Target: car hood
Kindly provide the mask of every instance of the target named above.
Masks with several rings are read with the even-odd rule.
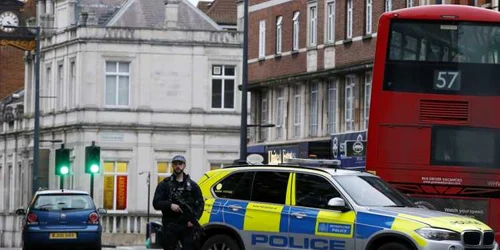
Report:
[[[457,232],[461,232],[465,230],[492,230],[489,226],[482,222],[473,218],[428,209],[424,208],[415,208],[407,207],[403,208],[395,207],[385,207],[379,208],[370,208],[369,211],[374,213],[391,216],[392,217],[413,221],[425,224],[431,227],[449,229]]]

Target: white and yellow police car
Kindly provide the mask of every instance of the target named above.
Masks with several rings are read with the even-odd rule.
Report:
[[[317,166],[310,166],[318,164],[292,164],[275,166],[259,165],[233,166],[207,172],[200,180],[199,184],[205,199],[205,210],[200,220],[205,230],[205,235],[202,239],[202,249],[240,250],[247,249],[305,249],[344,250],[357,249],[380,250],[411,250],[415,249],[448,250],[497,250],[498,246],[494,238],[494,232],[489,226],[475,219],[417,207],[406,197],[377,176],[364,172]]]

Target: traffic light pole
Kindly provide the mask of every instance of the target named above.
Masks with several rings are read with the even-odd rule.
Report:
[[[94,190],[94,174],[91,174],[90,177],[90,192],[91,198],[93,198]]]
[[[60,175],[60,189],[63,189],[64,187],[64,175]]]

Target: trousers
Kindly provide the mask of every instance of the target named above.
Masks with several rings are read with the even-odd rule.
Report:
[[[181,225],[174,223],[170,223],[162,228],[163,238],[163,250],[176,250],[179,242],[180,241],[183,250],[197,250],[198,248],[194,238],[194,232],[192,227],[187,227],[187,225]]]

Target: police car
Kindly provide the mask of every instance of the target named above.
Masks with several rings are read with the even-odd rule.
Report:
[[[261,165],[231,166],[207,172],[200,180],[199,184],[205,198],[205,210],[199,221],[205,229],[205,235],[202,240],[203,249],[314,249],[337,250],[357,249],[380,250],[402,250],[425,249],[439,250],[498,249],[493,230],[485,224],[475,219],[436,211],[418,207],[405,196],[378,177],[369,173],[328,167],[327,164],[291,164],[275,166]]]

